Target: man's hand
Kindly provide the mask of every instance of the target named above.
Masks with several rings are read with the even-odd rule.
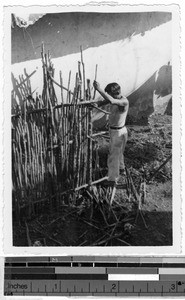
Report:
[[[100,84],[96,81],[94,79],[93,85],[95,89],[95,90],[99,90],[100,88]]]

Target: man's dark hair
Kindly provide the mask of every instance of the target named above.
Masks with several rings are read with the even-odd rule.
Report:
[[[107,94],[111,94],[115,95],[113,94],[117,95],[120,94],[121,90],[121,89],[120,85],[114,82],[115,83],[112,83],[108,84],[105,88],[105,92],[109,93]]]

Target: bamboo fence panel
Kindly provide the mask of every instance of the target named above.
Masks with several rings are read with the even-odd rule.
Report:
[[[93,180],[99,180],[96,175],[97,173],[97,162],[93,168],[93,150],[96,154],[95,160],[98,161],[97,147],[92,138],[93,133],[92,122],[92,107],[87,104],[91,99],[91,91],[90,80],[85,80],[85,66],[83,58],[83,53],[81,47],[81,62],[78,62],[78,72],[76,73],[75,84],[73,91],[70,90],[71,84],[71,70],[69,74],[67,90],[66,103],[64,103],[63,84],[62,72],[59,73],[60,77],[60,81],[61,95],[61,101],[59,106],[56,96],[54,85],[57,83],[53,80],[54,74],[54,67],[52,63],[50,53],[45,54],[44,45],[42,46],[41,56],[43,68],[43,89],[42,96],[36,95],[36,99],[32,99],[30,82],[25,82],[23,77],[19,79],[23,84],[19,86],[19,90],[23,98],[25,99],[23,108],[18,108],[18,114],[12,116],[12,168],[13,206],[19,216],[21,207],[28,206],[29,210],[29,217],[36,212],[37,208],[34,208],[34,204],[39,203],[42,207],[43,199],[49,200],[52,208],[52,199],[57,199],[57,204],[65,198],[69,204],[75,203],[77,193],[81,188],[89,186]]]

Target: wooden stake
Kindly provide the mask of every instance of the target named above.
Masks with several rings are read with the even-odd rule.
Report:
[[[96,63],[95,74],[95,82],[97,79],[97,71],[98,65]],[[94,88],[94,92],[93,99],[95,99],[96,91]]]
[[[63,84],[62,73],[61,70],[59,74],[60,76],[60,80],[61,94],[61,101],[63,105],[64,102],[63,89]]]
[[[83,71],[82,70],[83,77],[83,81],[82,79],[83,85],[83,101],[87,100],[86,99],[86,92],[85,77],[85,67],[83,59],[83,51],[82,46],[80,46],[81,56],[82,69]]]
[[[29,229],[27,224],[25,221],[26,233],[28,245],[29,247],[32,246],[32,245],[29,233]]]
[[[149,179],[148,182],[152,180],[150,179],[153,179],[157,174],[162,167],[164,167],[164,166],[172,157],[172,155],[170,155],[159,167]]]
[[[111,200],[110,201],[110,205],[112,205],[116,192],[116,185],[114,185],[112,191]]]
[[[70,87],[71,75],[71,70],[69,73],[68,83],[67,94],[66,104],[67,103],[69,103],[69,91]]]
[[[81,62],[79,60],[78,62],[78,69],[79,83],[79,98],[81,101],[82,95],[82,87],[81,89],[82,85],[82,78],[80,66],[81,66]]]
[[[101,178],[92,182],[90,183],[92,184],[85,184],[79,187],[75,188],[75,191],[77,191],[84,188],[88,187],[88,186],[97,184],[108,179],[107,175],[106,177]]]

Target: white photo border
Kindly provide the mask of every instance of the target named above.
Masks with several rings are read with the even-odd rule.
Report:
[[[180,9],[177,4],[161,5],[107,5],[102,4],[100,5],[92,5],[72,6],[68,5],[62,6],[27,6],[29,7],[17,6],[5,7],[4,12],[4,101],[4,172],[4,225],[3,232],[4,254],[7,255],[83,255],[104,255],[115,256],[146,255],[179,254],[181,250],[181,236],[182,232],[181,223],[181,163],[180,142],[181,136],[180,123],[181,121],[180,84]],[[173,246],[161,246],[149,247],[145,246],[129,247],[15,247],[12,243],[12,202],[11,169],[11,100],[11,90],[10,92],[11,81],[11,14],[17,11],[26,11],[31,12],[36,10],[38,14],[44,12],[46,13],[79,11],[94,12],[131,12],[154,11],[164,11],[172,13],[172,59],[173,103],[172,126],[172,136],[173,140],[172,157],[173,179]]]

